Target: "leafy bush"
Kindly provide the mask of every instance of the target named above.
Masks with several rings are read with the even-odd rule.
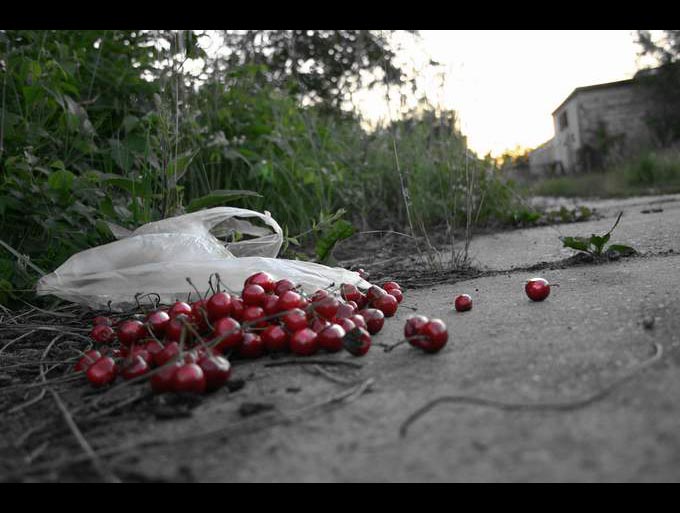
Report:
[[[357,228],[402,229],[410,224],[420,231],[444,223],[452,227],[474,224],[510,223],[518,206],[513,184],[504,182],[493,167],[466,150],[465,141],[455,125],[455,113],[425,108],[385,127],[367,133],[357,116],[317,106],[301,107],[294,84],[290,91],[266,83],[264,66],[245,65],[197,82],[182,73],[179,58],[202,56],[191,37],[179,42],[177,33],[138,31],[0,31],[1,130],[0,135],[0,240],[39,267],[49,272],[75,252],[113,239],[108,222],[129,228],[174,214],[227,203],[272,213],[292,240],[307,237],[319,260],[327,260],[334,244]],[[29,289],[36,275],[12,255],[0,249],[0,291]]]

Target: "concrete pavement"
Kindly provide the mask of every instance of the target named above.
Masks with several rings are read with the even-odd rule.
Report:
[[[656,254],[673,248],[680,253],[680,201],[663,202],[663,213],[642,214],[650,200],[626,203],[624,217],[611,240],[636,246],[645,256],[610,263],[528,273],[511,268],[564,258],[573,252],[561,250],[554,228],[536,228],[477,238],[472,245],[473,255],[484,268],[509,271],[462,282],[406,291],[404,304],[373,341],[391,343],[400,339],[405,319],[415,311],[447,322],[451,341],[438,355],[425,355],[405,345],[387,354],[376,346],[362,359],[345,354],[330,357],[364,364],[360,370],[325,367],[335,380],[295,367],[265,367],[266,359],[237,366],[234,378],[244,378],[248,384],[239,392],[219,391],[194,410],[192,418],[153,422],[140,433],[128,433],[129,439],[167,439],[214,430],[209,436],[145,450],[139,459],[123,453],[112,462],[153,478],[177,478],[179,468],[202,481],[675,481],[680,478],[680,254]],[[656,344],[662,348],[661,358],[599,399],[568,411],[537,410],[511,411],[477,404],[441,404],[416,421],[402,439],[398,428],[414,411],[436,397],[462,395],[510,403],[578,401],[598,393],[654,355]],[[243,418],[238,412],[243,403],[266,403],[273,408],[272,420],[335,395],[371,378],[375,381],[370,391],[330,409],[313,409],[287,423],[258,421],[258,416]],[[523,283],[534,273],[560,284],[546,301],[532,304],[523,293]],[[620,205],[612,204],[606,219],[557,227],[560,233],[574,235],[608,230]],[[452,311],[453,297],[461,292],[473,295],[474,310],[462,314]]]

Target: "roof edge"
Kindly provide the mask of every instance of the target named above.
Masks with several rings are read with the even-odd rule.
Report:
[[[550,114],[554,116],[557,111],[558,111],[567,103],[580,92],[590,91],[593,90],[620,87],[632,85],[635,81],[635,78],[629,79],[618,81],[579,87],[574,89],[567,97],[567,98]]]

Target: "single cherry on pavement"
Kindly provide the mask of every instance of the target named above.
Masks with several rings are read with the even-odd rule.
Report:
[[[525,289],[526,294],[531,300],[536,301],[543,301],[549,296],[551,287],[548,281],[542,278],[532,278],[526,282]]]
[[[457,296],[454,303],[456,311],[461,312],[467,311],[471,310],[472,306],[472,299],[470,295],[466,294],[461,295]]]

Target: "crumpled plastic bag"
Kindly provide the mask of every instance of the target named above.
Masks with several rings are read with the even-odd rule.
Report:
[[[157,293],[162,303],[169,304],[177,300],[185,300],[194,290],[186,280],[188,276],[201,292],[207,290],[211,274],[218,273],[222,284],[229,290],[240,293],[246,278],[259,270],[268,272],[277,280],[286,278],[302,286],[304,291],[310,293],[333,284],[350,283],[362,288],[370,288],[370,283],[362,279],[358,273],[337,267],[333,268],[316,263],[276,258],[284,240],[281,228],[268,212],[262,213],[250,210],[230,207],[218,207],[146,224],[133,231],[116,230],[117,241],[77,253],[52,273],[41,278],[36,286],[38,295],[54,295],[66,300],[100,309],[124,310],[136,305],[135,294]],[[219,240],[235,232],[255,238],[226,243]],[[266,226],[259,226],[247,219],[259,218]]]

